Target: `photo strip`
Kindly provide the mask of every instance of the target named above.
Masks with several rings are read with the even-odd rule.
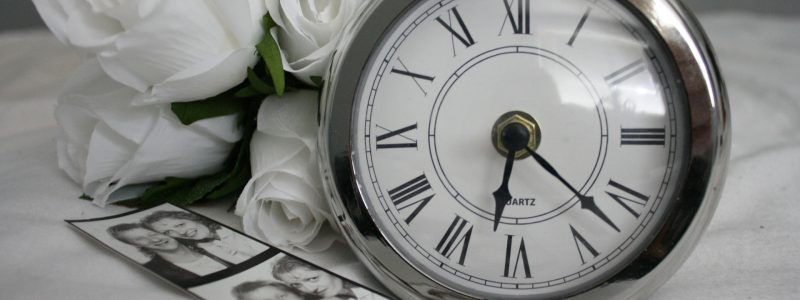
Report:
[[[328,299],[379,300],[388,298],[322,268],[283,252],[211,219],[180,207],[169,204],[163,204],[158,206],[107,217],[83,220],[65,220],[70,224],[96,241],[161,278],[201,299],[267,300],[314,299]]]

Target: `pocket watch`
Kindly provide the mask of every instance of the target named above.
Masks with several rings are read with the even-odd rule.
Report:
[[[372,2],[346,32],[337,49],[322,91],[320,143],[321,169],[329,199],[341,230],[357,255],[385,286],[402,299],[465,299],[640,298],[650,294],[673,274],[688,256],[712,217],[722,187],[729,149],[729,119],[725,91],[708,41],[694,17],[676,0],[389,0]]]

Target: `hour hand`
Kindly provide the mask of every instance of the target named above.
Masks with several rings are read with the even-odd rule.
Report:
[[[512,198],[508,188],[508,184],[513,166],[514,161],[515,157],[514,152],[509,152],[507,156],[501,186],[493,193],[495,204],[494,227],[494,231],[496,231],[498,227],[504,209],[506,205]]]
[[[505,206],[512,197],[508,189],[508,185],[514,162],[517,152],[525,149],[531,134],[524,126],[518,123],[510,123],[504,127],[500,133],[500,141],[507,150],[506,159],[501,186],[493,193],[495,201],[494,230],[497,230]]]

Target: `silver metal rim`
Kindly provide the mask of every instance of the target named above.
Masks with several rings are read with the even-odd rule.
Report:
[[[624,269],[608,280],[574,297],[587,299],[604,298],[626,299],[643,297],[650,294],[668,279],[689,256],[713,216],[722,188],[729,154],[730,138],[730,118],[726,93],[710,44],[696,19],[676,0],[616,0],[625,6],[637,11],[643,22],[659,35],[674,58],[688,99],[692,137],[688,168],[676,201],[659,232],[643,253]],[[450,291],[419,272],[390,247],[368,212],[364,200],[363,187],[356,181],[352,151],[350,147],[352,108],[362,70],[386,29],[391,26],[396,16],[418,0],[371,1],[362,14],[347,30],[335,53],[322,90],[319,141],[321,174],[328,199],[341,231],[356,254],[377,279],[401,299],[422,298],[424,290]]]

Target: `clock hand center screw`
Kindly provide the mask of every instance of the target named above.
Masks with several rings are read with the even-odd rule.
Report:
[[[527,128],[523,125],[519,123],[515,122],[509,124],[503,128],[500,137],[501,144],[510,152],[516,152],[525,149],[526,145],[527,145],[530,138],[530,134]]]
[[[513,153],[515,159],[521,159],[525,158],[529,155],[525,148],[537,149],[541,141],[541,133],[540,126],[532,116],[526,113],[519,111],[510,111],[500,116],[492,128],[492,143],[498,153],[505,157],[510,153]]]

